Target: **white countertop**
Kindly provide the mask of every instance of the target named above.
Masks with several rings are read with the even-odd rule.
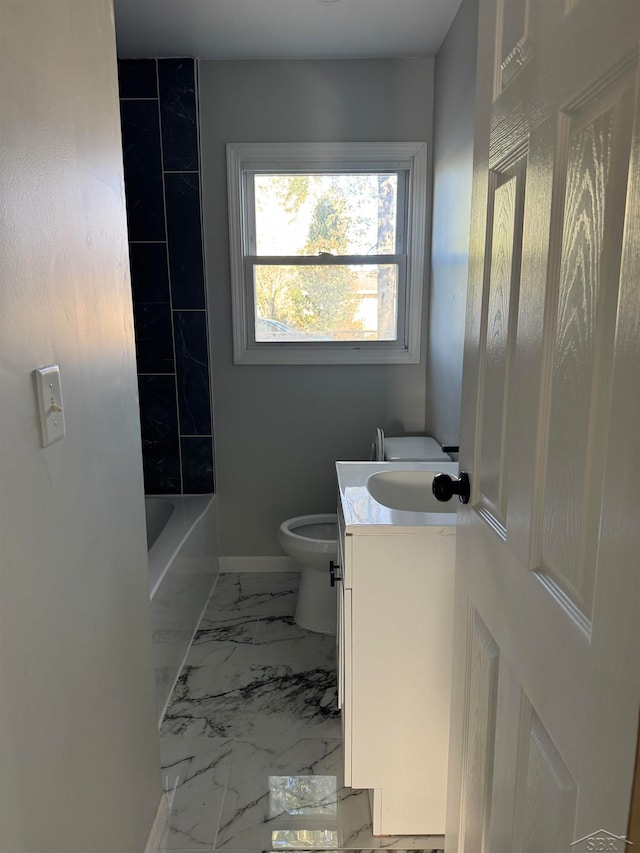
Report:
[[[366,487],[367,478],[375,473],[387,471],[435,471],[458,476],[458,462],[433,462],[337,462],[336,466],[341,507],[345,522],[345,533],[350,534],[391,534],[406,533],[455,534],[458,513],[452,512],[433,513],[411,512],[393,509],[381,504],[370,495]]]

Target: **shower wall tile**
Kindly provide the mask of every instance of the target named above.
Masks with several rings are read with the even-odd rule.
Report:
[[[123,154],[129,241],[161,241],[166,239],[161,160],[159,112],[157,102],[153,100],[121,100],[121,118],[123,142]]]
[[[180,433],[184,435],[195,436],[211,435],[211,416],[208,361],[207,328],[206,311],[173,311]]]
[[[138,374],[161,373],[175,373],[173,338],[171,320],[171,311],[168,304],[156,303],[134,303],[134,317],[136,348]]]
[[[158,90],[156,64],[155,58],[145,60],[119,60],[118,65],[118,78],[120,99],[129,99],[158,98]]]
[[[129,247],[132,287],[134,303],[170,303],[170,295],[168,265],[167,260],[167,247],[165,241],[156,243],[131,243]]]
[[[119,72],[123,143],[139,389],[145,489],[150,494],[179,493],[210,493],[214,490],[213,447],[208,335],[201,227],[197,108],[197,69],[193,59],[158,60],[120,60]]]
[[[192,60],[178,59],[164,59],[158,61],[158,73],[162,131],[163,163],[165,171],[195,171],[199,169],[197,127],[197,113],[195,79],[195,65]]]
[[[138,379],[143,455],[143,465],[146,494],[180,493],[181,489],[180,455],[175,378],[171,375],[140,375]]]
[[[182,461],[182,474],[185,493],[196,494],[203,493],[207,494],[215,491],[214,484],[213,455],[213,448],[211,440],[207,437],[182,437],[181,441]]]
[[[120,91],[120,100],[127,98],[158,98],[158,80],[155,59],[119,59],[118,64],[118,87]]]
[[[165,173],[165,189],[171,287],[173,305],[173,309],[205,309],[205,296],[201,225],[199,173],[182,173]]]

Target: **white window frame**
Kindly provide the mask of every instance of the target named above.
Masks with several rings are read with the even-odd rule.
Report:
[[[425,142],[365,142],[359,143],[227,143],[227,165],[231,278],[233,318],[233,347],[235,364],[341,364],[420,363],[420,352],[425,268],[427,176],[427,146]],[[408,175],[404,212],[400,208],[403,194],[399,194],[399,215],[404,219],[405,257],[399,257],[399,265],[406,263],[406,276],[399,276],[406,284],[398,283],[398,339],[394,341],[327,342],[313,341],[255,342],[255,331],[252,263],[248,263],[248,225],[246,211],[245,175],[257,172],[326,172],[351,170],[379,172],[407,171]],[[359,256],[343,257],[338,262],[357,263]],[[319,259],[310,257],[309,263],[317,263]],[[332,263],[331,259],[323,258],[323,262]]]

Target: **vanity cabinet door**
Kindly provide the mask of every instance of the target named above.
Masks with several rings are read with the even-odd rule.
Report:
[[[352,770],[351,758],[352,746],[352,608],[350,584],[348,580],[352,575],[351,564],[351,536],[347,537],[344,530],[344,519],[340,507],[338,513],[338,547],[339,575],[342,579],[338,584],[337,596],[338,606],[337,640],[338,682],[338,704],[341,711],[342,730],[344,747],[344,786],[351,786]]]
[[[342,719],[342,728],[344,752],[344,786],[352,786],[352,759],[353,701],[352,658],[352,591],[343,587],[340,592],[342,600],[343,632],[343,641],[341,653],[341,664],[343,676]]]
[[[374,815],[374,832],[386,835],[440,835],[444,833],[451,682],[451,646],[453,614],[455,535],[428,532],[424,534],[389,534],[355,535],[351,537],[353,558],[349,616],[349,704],[352,722],[350,743],[351,786],[377,790],[377,810]]]
[[[338,709],[342,711],[344,706],[344,667],[342,657],[344,647],[343,616],[343,597],[342,586],[337,590],[337,634],[336,639],[337,645],[336,652],[338,684]]]
[[[336,599],[337,601],[337,657],[338,679],[338,708],[344,712],[344,617],[343,613],[344,609],[344,598],[343,594],[344,584],[341,580],[338,584]],[[338,562],[340,567],[339,573],[342,578],[344,572],[344,565],[345,561],[344,556],[344,522],[341,509],[339,504],[338,517]]]

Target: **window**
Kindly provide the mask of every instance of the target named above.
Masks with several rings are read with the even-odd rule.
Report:
[[[227,144],[230,241],[234,328],[234,359],[237,364],[372,363],[415,363],[419,361],[426,218],[426,145],[422,143],[304,143],[278,144]]]

